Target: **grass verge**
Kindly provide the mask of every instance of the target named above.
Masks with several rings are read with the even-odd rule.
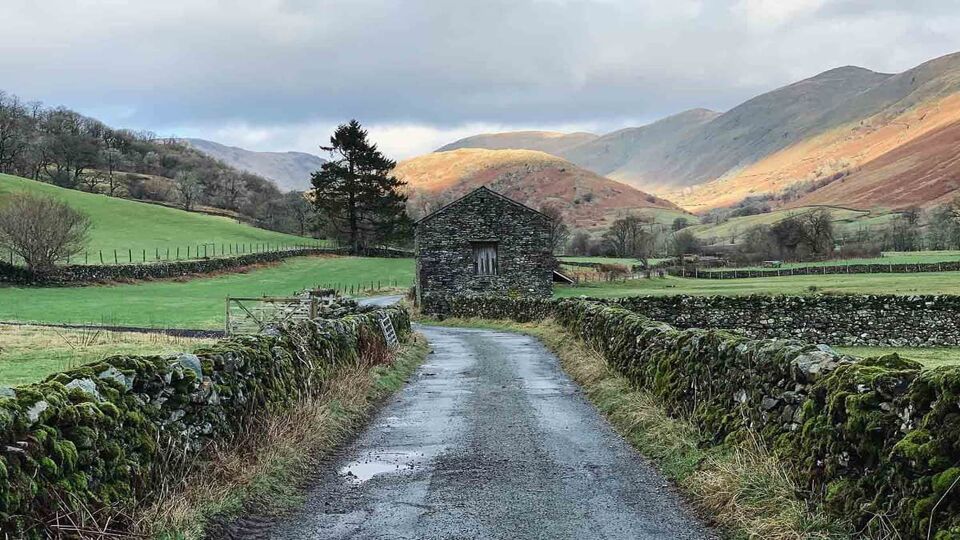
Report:
[[[788,477],[781,463],[753,439],[711,446],[709,437],[686,419],[670,417],[651,394],[633,386],[628,379],[610,368],[601,356],[551,321],[535,324],[473,319],[447,319],[441,321],[421,319],[421,323],[450,326],[490,328],[524,333],[537,337],[559,358],[563,368],[583,389],[587,397],[604,414],[615,430],[642,454],[656,462],[660,470],[680,487],[690,500],[733,538],[762,538],[774,540],[850,538],[846,524],[831,519],[799,497],[800,487]]]
[[[212,343],[212,339],[185,338],[166,335],[108,331],[92,328],[73,329],[36,326],[0,325],[0,386],[14,386],[38,381],[53,373],[69,369],[100,360],[108,356],[165,354],[177,352],[191,352],[201,345]]]
[[[159,487],[159,496],[139,513],[139,532],[153,537],[173,539],[203,538],[212,522],[227,522],[241,515],[278,516],[294,510],[303,504],[305,492],[304,478],[310,478],[326,457],[360,428],[381,401],[400,388],[426,356],[429,346],[421,335],[415,336],[385,363],[381,352],[365,355],[366,362],[362,365],[342,369],[332,377],[328,388],[316,398],[304,400],[287,410],[253,419],[249,428],[240,436],[208,450],[206,459],[183,470],[176,481]]]

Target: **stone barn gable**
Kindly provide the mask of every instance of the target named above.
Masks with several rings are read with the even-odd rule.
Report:
[[[426,296],[457,294],[500,294],[547,297],[552,293],[552,278],[555,262],[550,246],[550,217],[483,186],[416,222],[415,239],[417,296],[422,306]]]

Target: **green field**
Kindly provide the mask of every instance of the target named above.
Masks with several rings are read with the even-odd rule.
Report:
[[[772,225],[788,217],[812,210],[816,207],[803,207],[792,209],[780,210],[762,214],[732,218],[721,224],[703,224],[690,227],[686,230],[693,232],[697,237],[707,241],[728,243],[738,241],[741,235],[750,228],[757,225]],[[885,225],[897,214],[884,211],[867,211],[833,207],[828,207],[832,214],[835,232],[839,235],[853,234],[860,228],[880,227]]]
[[[884,252],[881,257],[832,260],[822,261],[800,262],[783,263],[780,268],[783,269],[809,267],[836,266],[863,264],[908,264],[950,262],[960,261],[960,251],[953,250],[937,251],[895,252]],[[749,266],[747,267],[734,267],[739,270],[770,269],[762,266]]]
[[[100,360],[108,356],[118,355],[165,354],[181,352],[192,352],[196,347],[214,341],[209,339],[192,339],[153,334],[124,333],[82,329],[64,329],[27,326],[0,325],[0,385],[12,386],[37,381],[50,374]]]
[[[126,262],[131,254],[134,262],[141,261],[145,249],[148,261],[155,258],[157,251],[165,258],[168,248],[173,259],[177,248],[181,248],[181,257],[186,259],[186,250],[189,245],[192,257],[196,252],[197,247],[207,243],[207,255],[213,255],[214,244],[219,255],[221,247],[233,244],[290,245],[317,242],[306,238],[261,229],[240,223],[229,218],[184,211],[166,207],[61,188],[52,185],[8,175],[0,175],[0,203],[11,193],[27,192],[35,194],[52,196],[89,215],[93,225],[87,250],[87,263],[98,263],[101,249],[106,263],[113,263],[115,249],[120,262]],[[84,263],[84,255],[71,262]],[[7,253],[0,252],[0,258],[6,259]]]
[[[672,225],[676,218],[685,218],[690,225],[699,224],[700,220],[698,216],[677,210],[657,208],[649,208],[645,209],[639,209],[633,213],[638,216],[650,218],[656,223],[668,226]]]
[[[34,288],[0,287],[0,320],[15,321],[81,323],[169,328],[219,328],[223,326],[225,297],[286,296],[309,287],[321,285],[368,285],[379,280],[385,286],[396,281],[400,287],[412,284],[414,264],[411,259],[362,258],[350,257],[296,257],[277,265],[248,272],[184,281],[161,281],[122,285],[61,288]]]
[[[890,274],[845,274],[729,279],[700,279],[671,277],[647,279],[633,279],[620,282],[595,282],[577,286],[555,286],[555,296],[562,297],[590,296],[608,298],[642,295],[671,295],[676,294],[709,295],[846,293],[875,294],[960,294],[960,272],[943,272],[938,273]]]
[[[960,347],[911,348],[887,347],[850,347],[838,346],[833,348],[844,353],[860,357],[872,357],[895,353],[903,357],[918,361],[926,367],[931,368],[948,365],[955,365],[960,364]]]

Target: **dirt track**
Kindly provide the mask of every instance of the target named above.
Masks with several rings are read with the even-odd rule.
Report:
[[[555,357],[533,338],[502,332],[428,327],[423,329],[435,351],[413,377],[410,384],[380,411],[366,431],[319,478],[302,512],[259,534],[286,539],[329,538],[646,538],[668,539],[711,538],[715,535],[689,511],[661,475],[619,438],[561,370]]]

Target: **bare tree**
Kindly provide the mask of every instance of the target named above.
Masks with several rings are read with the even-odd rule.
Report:
[[[562,212],[558,206],[551,204],[546,204],[540,207],[540,212],[550,218],[551,222],[549,241],[551,252],[555,254],[561,251],[565,247],[570,234],[569,228],[563,220]]]
[[[83,213],[72,208],[65,203],[50,197],[39,197],[27,194],[17,194],[10,197],[0,209],[0,245],[5,247],[23,259],[28,268],[37,272],[49,272],[60,262],[81,252],[86,244],[91,223],[89,218]]]
[[[305,236],[308,228],[316,214],[313,208],[302,192],[291,191],[284,195],[284,199],[292,219],[300,236]]]
[[[583,231],[579,231],[574,234],[570,242],[569,250],[572,255],[588,255],[591,243],[589,234]]]
[[[178,194],[184,209],[189,211],[193,208],[203,191],[203,187],[197,175],[193,173],[182,171],[176,174],[175,183]]]
[[[100,152],[100,160],[105,171],[105,182],[107,186],[107,191],[109,196],[114,196],[119,188],[122,184],[120,175],[116,173],[118,168],[122,167],[124,163],[124,157],[122,152],[115,148],[108,148]]]
[[[657,232],[651,227],[652,223],[647,219],[632,215],[628,215],[614,221],[608,231],[604,233],[603,238],[610,246],[613,252],[619,257],[631,257],[639,259],[645,268],[649,268],[649,259],[653,254],[657,244]]]
[[[806,245],[813,254],[820,256],[828,256],[832,254],[834,247],[834,241],[833,220],[831,212],[823,207],[800,215],[799,219],[801,226],[799,230],[802,243]]]

